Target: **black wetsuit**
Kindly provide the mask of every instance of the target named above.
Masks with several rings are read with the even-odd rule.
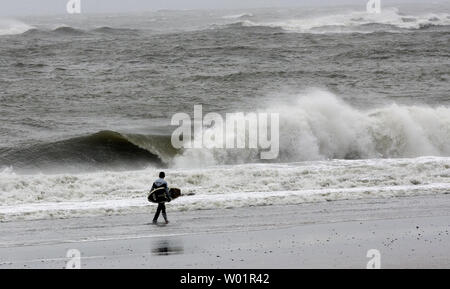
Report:
[[[153,219],[153,222],[156,223],[158,218],[161,212],[164,219],[166,222],[168,221],[166,211],[165,202],[162,202],[158,204],[158,206],[157,210]],[[167,182],[163,179],[159,178],[153,184],[151,191],[158,188],[165,188],[165,190],[168,197],[168,186]]]

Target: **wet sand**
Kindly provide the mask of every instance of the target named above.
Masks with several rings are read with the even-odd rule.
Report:
[[[433,196],[327,202],[285,206],[275,206],[179,212],[171,212],[168,204],[169,225],[154,225],[150,224],[155,207],[149,205],[149,214],[138,214],[117,216],[10,222],[0,224],[0,268],[64,268],[68,262],[67,251],[74,248],[81,253],[80,263],[82,268],[365,268],[370,258],[366,257],[368,249],[376,249],[381,253],[380,263],[382,268],[450,268],[450,194]]]

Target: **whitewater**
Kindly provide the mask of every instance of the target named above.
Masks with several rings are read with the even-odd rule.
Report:
[[[423,157],[411,159],[382,159],[315,161],[297,163],[271,164],[248,164],[229,166],[219,166],[200,169],[170,169],[166,171],[170,186],[183,188],[183,197],[170,204],[170,209],[179,211],[259,206],[297,204],[315,202],[374,198],[387,198],[426,195],[450,194],[450,157]],[[83,174],[22,175],[6,169],[0,173],[0,205],[0,217],[2,221],[20,219],[65,218],[79,216],[97,216],[114,214],[145,213],[150,209],[146,199],[149,188],[159,170],[152,168],[138,171],[116,172],[102,172]]]
[[[284,19],[280,21],[261,22],[245,19],[240,24],[247,26],[264,26],[276,28],[281,28],[286,31],[301,33],[369,33],[385,31],[393,32],[405,30],[413,30],[438,26],[445,26],[450,25],[450,14],[446,13],[420,13],[411,15],[400,13],[398,8],[384,8],[381,13],[369,14],[364,11],[352,11],[338,12],[331,15],[316,15],[306,16],[299,19]]]

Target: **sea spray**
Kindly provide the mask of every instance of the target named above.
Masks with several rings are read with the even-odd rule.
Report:
[[[6,35],[10,35],[21,34],[31,29],[33,29],[33,27],[25,23],[12,19],[0,19],[0,36]]]
[[[362,110],[351,106],[335,95],[327,91],[312,89],[289,97],[289,103],[283,102],[274,103],[270,105],[270,111],[280,113],[280,156],[274,161],[281,162],[303,161],[310,160],[347,159],[390,158],[429,156],[450,156],[450,108],[441,106],[435,108],[424,106],[403,106],[395,104],[367,110]],[[176,155],[172,164],[177,167],[259,162],[258,155],[254,150],[240,150],[204,149],[187,149]]]

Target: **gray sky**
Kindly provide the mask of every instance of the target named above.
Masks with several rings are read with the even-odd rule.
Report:
[[[315,5],[328,5],[333,6],[343,4],[360,4],[363,6],[369,0],[81,0],[82,8],[83,13],[115,13],[141,11],[149,11],[161,9],[224,9],[245,8],[268,7],[299,6],[306,5],[310,6]],[[61,14],[66,13],[66,5],[69,0],[0,0],[0,15],[6,15],[10,16],[21,15],[32,15]],[[390,4],[402,2],[420,2],[424,3],[439,2],[446,2],[450,0],[381,0],[382,4]]]

